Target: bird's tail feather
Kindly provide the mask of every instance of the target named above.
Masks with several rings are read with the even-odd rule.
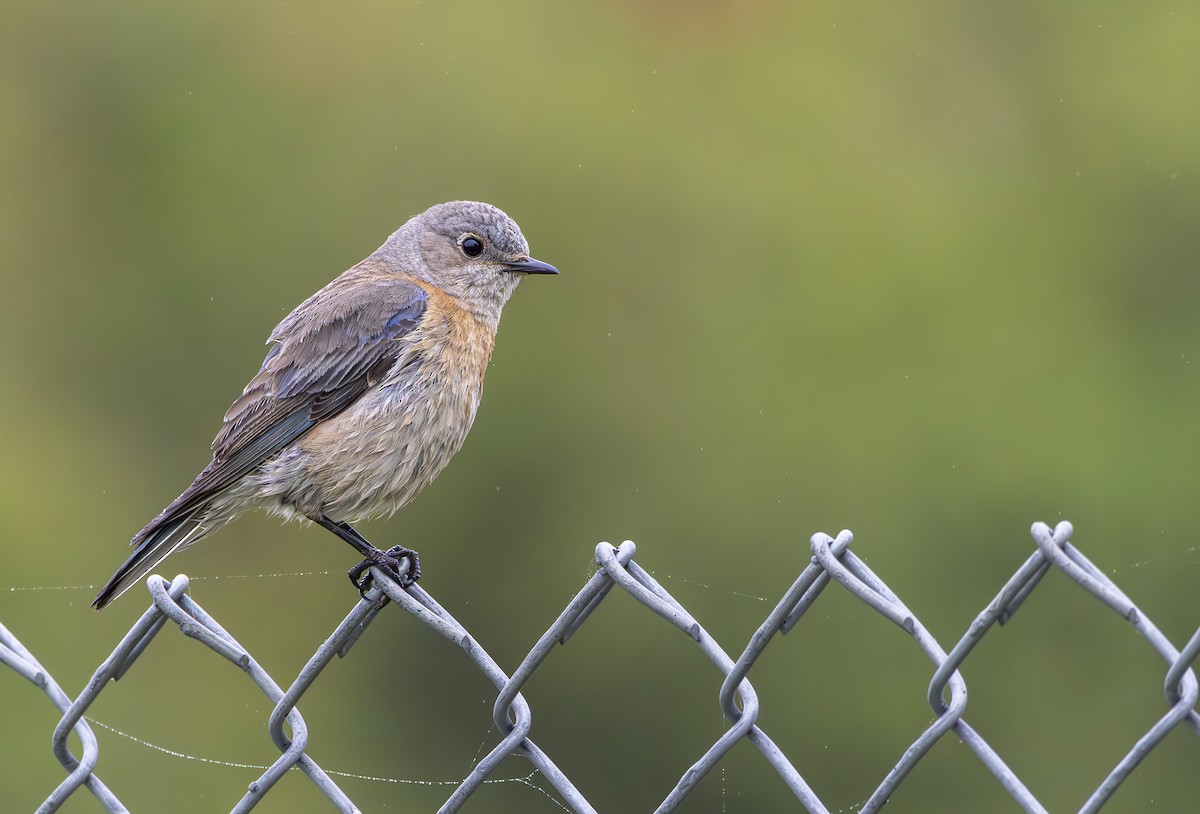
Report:
[[[93,602],[91,607],[99,611],[142,579],[164,559],[183,545],[196,541],[208,531],[201,524],[199,517],[203,515],[203,505],[180,516],[166,521],[149,532],[137,545],[136,549],[103,587]]]

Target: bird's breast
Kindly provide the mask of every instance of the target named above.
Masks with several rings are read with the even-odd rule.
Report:
[[[387,376],[344,411],[313,428],[297,445],[301,455],[292,463],[304,471],[296,472],[298,484],[284,499],[308,516],[317,511],[337,520],[351,522],[390,514],[405,504],[436,477],[462,445],[473,422],[482,394],[484,376],[494,341],[491,332],[468,325],[443,324],[412,338]]]

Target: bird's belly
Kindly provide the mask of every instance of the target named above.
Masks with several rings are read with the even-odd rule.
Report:
[[[338,521],[352,522],[389,515],[408,502],[436,477],[462,445],[478,407],[480,385],[477,380],[424,376],[395,381],[367,393],[345,411],[316,426],[280,457],[265,465],[259,476],[259,484],[278,496],[274,509],[282,514],[298,513],[310,518],[322,514]]]

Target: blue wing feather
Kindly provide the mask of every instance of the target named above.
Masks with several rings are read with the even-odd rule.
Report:
[[[137,546],[159,527],[190,514],[316,426],[350,406],[397,360],[404,346],[396,342],[415,329],[426,310],[428,294],[413,282],[393,278],[383,282],[369,281],[354,289],[341,288],[334,309],[328,285],[281,322],[271,337],[277,343],[269,350],[259,371],[231,407],[213,445],[213,461],[181,495],[132,540]]]

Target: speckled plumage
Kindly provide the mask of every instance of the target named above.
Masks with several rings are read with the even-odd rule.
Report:
[[[200,540],[249,509],[258,508],[288,518],[345,524],[392,514],[432,481],[461,446],[475,417],[503,306],[526,273],[554,273],[554,268],[529,258],[527,243],[514,221],[496,207],[477,202],[452,202],[435,206],[405,223],[377,251],[302,303],[275,328],[263,366],[231,406],[213,445],[213,460],[175,501],[133,538],[134,553],[95,598],[98,610],[140,579],[172,551]],[[478,256],[469,256],[471,238],[482,244]]]

